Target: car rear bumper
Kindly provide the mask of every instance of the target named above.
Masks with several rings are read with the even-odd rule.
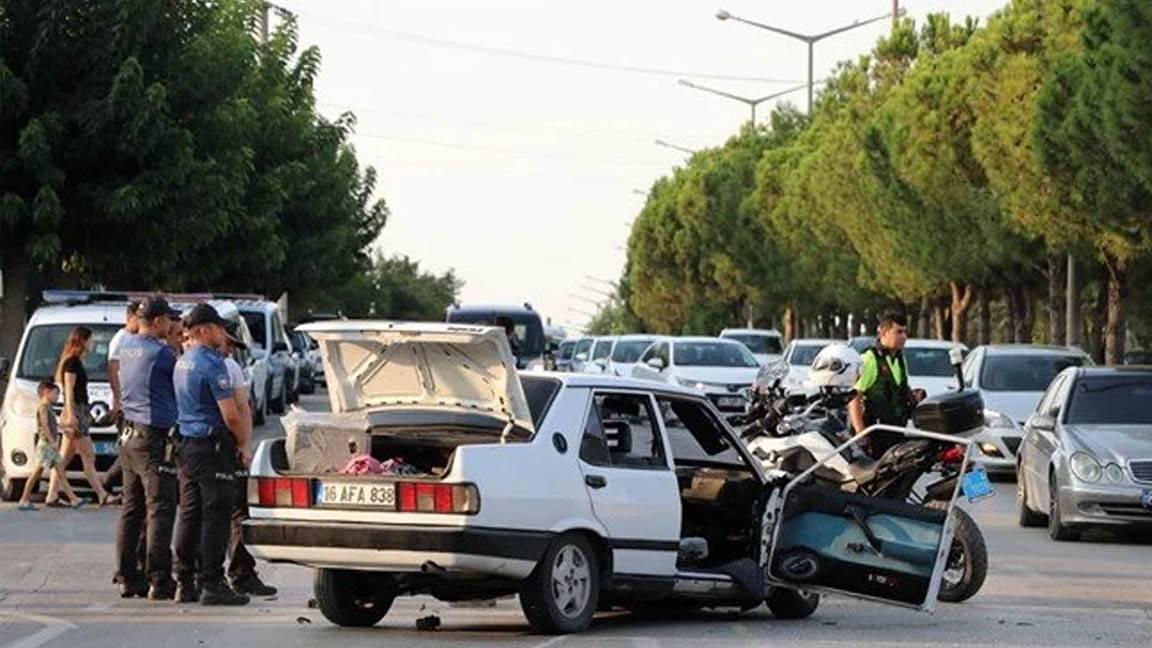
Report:
[[[316,567],[469,575],[493,575],[520,579],[529,575],[546,550],[553,536],[548,532],[468,527],[442,527],[269,520],[249,520],[244,523],[242,534],[246,546],[254,556],[273,562],[287,562]]]
[[[1128,526],[1145,526],[1152,527],[1152,509],[1141,505],[1141,493],[1146,489],[1152,490],[1152,486],[1142,488],[1138,486],[1089,486],[1081,484],[1062,486],[1060,492],[1062,517],[1065,524],[1075,525]]]

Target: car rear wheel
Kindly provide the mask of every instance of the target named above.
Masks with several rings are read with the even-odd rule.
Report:
[[[1045,521],[1044,516],[1031,510],[1027,503],[1027,494],[1025,478],[1021,471],[1017,470],[1017,477],[1016,499],[1017,519],[1019,527],[1038,527],[1043,525]]]
[[[520,593],[520,601],[525,616],[535,632],[543,634],[567,634],[583,631],[590,623],[598,605],[600,568],[596,554],[587,539],[577,534],[566,534],[555,540],[522,586]]]
[[[800,591],[777,587],[771,589],[765,601],[767,606],[774,616],[779,619],[803,619],[812,615],[818,607],[820,602],[820,595],[814,592]]]
[[[1056,475],[1052,474],[1049,478],[1049,501],[1048,532],[1052,540],[1059,541],[1074,541],[1079,539],[1079,532],[1064,524],[1062,511],[1059,499],[1059,488],[1056,479]]]
[[[369,627],[374,625],[386,615],[394,600],[396,593],[394,581],[391,576],[370,572],[328,569],[317,569],[314,578],[314,594],[321,613],[332,623],[346,627]]]

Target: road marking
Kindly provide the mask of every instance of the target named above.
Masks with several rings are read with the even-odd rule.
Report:
[[[548,640],[533,647],[534,648],[553,648],[568,640],[569,637],[565,635],[561,635],[552,638]]]
[[[36,623],[43,626],[41,629],[7,646],[7,648],[38,648],[70,630],[77,630],[77,625],[61,619],[39,615],[16,612],[0,612],[0,617],[6,617],[20,621]]]
[[[83,611],[88,612],[92,612],[105,611],[115,607],[115,603],[111,602],[105,602],[90,605],[85,607]]]

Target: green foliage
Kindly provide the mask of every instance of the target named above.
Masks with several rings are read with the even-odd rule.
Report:
[[[451,270],[440,276],[421,270],[418,263],[405,256],[386,257],[376,254],[367,273],[356,274],[353,279],[315,302],[320,310],[339,310],[347,317],[397,320],[402,321],[440,321],[444,319],[446,308],[456,301],[463,284]]]

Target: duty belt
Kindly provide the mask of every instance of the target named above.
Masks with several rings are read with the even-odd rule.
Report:
[[[134,438],[146,438],[153,434],[160,435],[166,438],[172,435],[173,428],[145,425],[128,420],[124,420],[123,430],[120,436],[121,443]]]

